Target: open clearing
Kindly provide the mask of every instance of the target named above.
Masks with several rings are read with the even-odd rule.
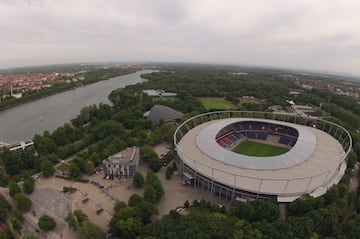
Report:
[[[222,98],[203,97],[199,98],[198,98],[206,109],[207,110],[215,109],[222,110],[226,110],[235,109],[235,106],[233,105],[229,102]]]
[[[270,145],[251,141],[245,141],[236,146],[233,151],[237,153],[249,156],[254,156],[261,157],[274,156],[283,154],[289,151],[289,149],[277,146]]]

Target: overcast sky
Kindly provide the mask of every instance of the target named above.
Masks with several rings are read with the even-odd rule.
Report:
[[[334,71],[360,75],[360,0],[352,0],[209,0],[43,0],[0,0],[0,68],[28,65],[80,62],[113,61],[154,61],[227,63],[253,65],[260,65]]]

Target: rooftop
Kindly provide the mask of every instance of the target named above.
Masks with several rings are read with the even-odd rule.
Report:
[[[151,89],[147,90],[143,90],[143,93],[147,94],[148,96],[155,97],[176,97],[177,95],[177,93],[166,92],[163,90],[158,90]]]
[[[115,161],[129,161],[133,160],[136,149],[135,145],[134,147],[129,147],[111,156],[109,156],[107,160],[114,162]]]
[[[171,108],[163,105],[154,105],[151,109],[149,115],[148,114],[148,119],[154,123],[158,123],[161,121],[169,121],[181,119],[183,115],[184,114]]]

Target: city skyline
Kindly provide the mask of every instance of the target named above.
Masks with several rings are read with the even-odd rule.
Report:
[[[59,2],[32,0],[0,1],[1,56],[0,61],[0,68],[68,63],[121,61],[126,62],[168,62],[221,63],[227,64],[267,66],[283,68],[293,68],[346,73],[360,75],[360,29],[356,26],[360,19],[358,12],[360,8],[360,1],[288,1],[280,0],[268,2],[258,1],[225,1],[220,3],[216,1],[105,1],[64,1]]]

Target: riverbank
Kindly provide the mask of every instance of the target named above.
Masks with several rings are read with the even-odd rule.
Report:
[[[0,102],[0,112],[20,105],[41,99],[50,96],[54,95],[71,90],[84,86],[93,84],[102,81],[108,80],[111,78],[124,75],[130,74],[140,70],[141,69],[135,68],[130,69],[107,69],[95,70],[85,73],[85,80],[71,83],[67,83],[57,84],[52,86],[48,88],[44,88],[38,91],[25,92],[23,98],[17,99],[13,98],[4,100]]]
[[[146,80],[140,76],[143,74],[154,72],[153,70],[142,70],[137,72],[112,78],[87,85],[83,87],[78,87],[62,92],[18,105],[4,111],[0,112],[0,121],[2,125],[0,128],[0,141],[10,142],[15,141],[31,140],[35,134],[41,134],[46,130],[50,132],[70,121],[78,115],[82,108],[90,105],[102,103],[107,104],[111,104],[108,98],[109,94],[114,90],[118,88],[123,88],[129,85],[140,83]]]

